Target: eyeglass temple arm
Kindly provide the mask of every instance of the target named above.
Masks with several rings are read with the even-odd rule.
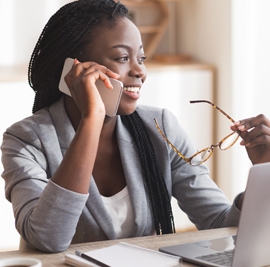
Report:
[[[194,100],[189,102],[192,104],[195,103],[207,103],[211,105],[225,115],[230,121],[234,123],[235,121],[226,113],[221,109],[215,105],[211,102],[206,100]]]
[[[157,122],[156,118],[154,118],[156,125],[156,126],[163,137],[167,142],[174,150],[179,156],[187,162],[190,162],[191,159],[184,157],[172,144],[166,137],[162,131],[161,130]]]

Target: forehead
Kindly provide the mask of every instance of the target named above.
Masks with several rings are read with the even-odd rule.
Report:
[[[91,42],[87,45],[87,49],[90,53],[95,51],[96,53],[100,52],[104,52],[111,49],[116,46],[123,45],[130,47],[135,50],[139,50],[142,44],[141,36],[139,31],[137,27],[127,18],[120,18],[113,27],[99,26],[97,27],[94,35]]]

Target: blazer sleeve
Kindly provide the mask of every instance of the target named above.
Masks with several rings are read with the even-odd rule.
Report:
[[[47,252],[57,252],[65,250],[71,242],[75,232],[77,224],[88,196],[67,190],[57,185],[50,180],[51,176],[50,167],[48,163],[48,155],[46,155],[38,130],[38,125],[33,127],[28,123],[20,122],[10,127],[4,134],[2,146],[2,161],[4,169],[2,176],[5,181],[5,188],[6,198],[12,203],[15,219],[16,228],[25,241],[37,249]],[[56,140],[51,135],[50,142],[53,149],[57,140]]]
[[[235,203],[232,204],[225,195],[218,187],[215,183],[209,176],[209,171],[205,164],[197,166],[192,166],[184,160],[165,142],[167,147],[170,162],[172,185],[172,194],[178,201],[179,206],[188,216],[191,221],[195,224],[198,229],[206,229],[222,227],[237,226],[240,218],[240,211],[236,208]],[[185,157],[189,158],[198,151],[183,128],[179,124],[176,117],[166,109],[163,110],[161,127],[167,137]]]

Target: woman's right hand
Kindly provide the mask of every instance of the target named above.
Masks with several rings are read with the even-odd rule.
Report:
[[[82,119],[94,113],[97,114],[101,114],[105,116],[105,107],[100,95],[98,91],[95,82],[99,79],[103,81],[107,88],[112,88],[111,81],[110,83],[109,77],[117,79],[121,76],[115,73],[104,66],[98,64],[94,62],[86,62],[82,63],[75,59],[72,68],[65,77],[65,81],[68,86],[72,96],[81,113]]]
[[[81,63],[75,59],[72,67],[65,77],[65,81],[71,93],[72,97],[66,96],[65,103],[65,107],[70,120],[76,132],[67,150],[61,163],[51,179],[55,183],[62,187],[75,192],[83,194],[87,194],[89,189],[91,177],[96,159],[100,138],[105,116],[105,107],[95,83],[99,78],[108,88],[112,88],[109,78],[110,77],[118,79],[119,75],[113,72],[105,67],[94,62],[87,62]],[[77,105],[78,110],[75,109]]]

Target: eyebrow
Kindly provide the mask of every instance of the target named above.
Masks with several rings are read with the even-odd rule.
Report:
[[[116,45],[110,48],[111,49],[120,48],[124,48],[129,49],[130,47],[126,45],[123,45],[119,44],[121,45]],[[143,45],[142,45],[138,48],[141,49],[143,48]]]

